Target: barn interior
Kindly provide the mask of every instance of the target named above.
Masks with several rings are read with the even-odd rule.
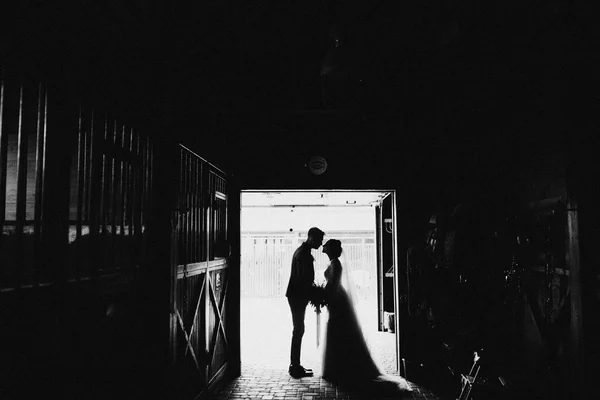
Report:
[[[394,202],[381,218],[394,219],[396,240],[390,263],[395,282],[391,292],[398,338],[398,373],[456,399],[477,351],[482,371],[472,398],[576,399],[591,391],[598,354],[600,274],[598,194],[593,185],[599,176],[598,49],[599,29],[590,5],[566,0],[481,2],[463,0],[417,2],[336,0],[297,2],[109,2],[24,2],[0,5],[0,211],[3,225],[0,246],[0,344],[2,380],[0,398],[16,398],[57,390],[75,398],[139,398],[160,390],[176,398],[206,398],[240,374],[240,193],[245,190],[393,190]]]

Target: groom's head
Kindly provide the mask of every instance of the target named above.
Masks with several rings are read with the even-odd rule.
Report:
[[[309,229],[306,242],[314,249],[318,249],[322,244],[324,235],[325,233],[318,228],[317,227],[313,227]]]

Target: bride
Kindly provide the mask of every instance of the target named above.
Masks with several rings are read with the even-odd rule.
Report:
[[[402,378],[383,374],[370,353],[353,305],[348,277],[339,259],[342,253],[341,241],[334,239],[330,239],[323,246],[323,251],[329,258],[330,262],[324,274],[327,282],[325,288],[329,318],[327,323],[323,348],[322,377],[327,380],[337,384],[365,389],[371,391],[391,391],[398,393],[411,391],[410,387]]]

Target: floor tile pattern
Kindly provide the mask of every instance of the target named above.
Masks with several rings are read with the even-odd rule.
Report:
[[[272,400],[373,399],[403,398],[408,399],[443,399],[431,391],[409,382],[413,392],[394,397],[377,397],[370,393],[346,391],[320,377],[321,363],[320,345],[317,345],[317,336],[322,344],[322,334],[327,318],[326,312],[320,315],[319,331],[317,328],[317,317],[312,308],[307,309],[305,334],[303,342],[302,355],[303,365],[314,370],[315,376],[298,379],[290,377],[287,371],[289,360],[289,349],[291,334],[291,318],[286,300],[243,299],[241,311],[242,335],[242,375],[230,383],[217,396],[217,400],[246,400],[255,399]],[[395,350],[395,334],[387,332],[377,332],[375,320],[363,317],[364,325],[375,326],[372,330],[365,329],[365,334],[368,338],[371,350],[383,373],[397,376]]]

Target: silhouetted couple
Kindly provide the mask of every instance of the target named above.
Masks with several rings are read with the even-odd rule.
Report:
[[[323,246],[323,253],[327,254],[330,261],[324,275],[326,280],[325,293],[329,317],[327,322],[323,351],[322,375],[324,379],[338,384],[370,390],[379,390],[399,392],[411,391],[409,385],[400,378],[383,374],[371,355],[358,320],[353,302],[350,280],[339,259],[342,253],[341,241],[331,238]],[[292,316],[293,328],[291,346],[291,361],[288,372],[292,377],[297,378],[313,375],[313,371],[302,366],[300,360],[302,339],[305,329],[304,321],[306,309],[313,293],[314,273],[314,259],[310,251],[321,247],[325,233],[315,227],[308,230],[307,238],[293,254],[290,278],[286,293]]]

